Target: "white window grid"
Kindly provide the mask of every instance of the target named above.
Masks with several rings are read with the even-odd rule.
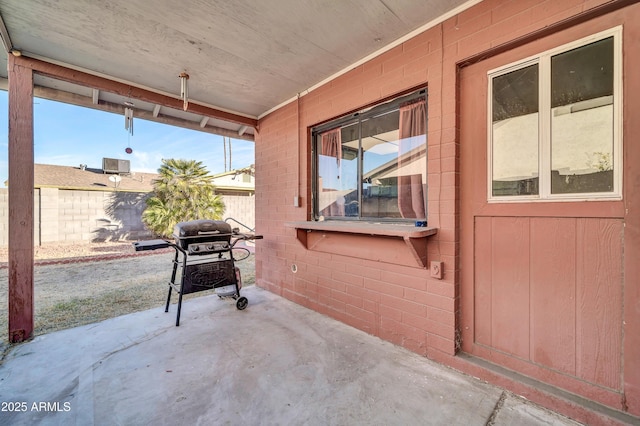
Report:
[[[623,171],[622,112],[622,25],[591,35],[526,58],[488,71],[487,122],[487,200],[491,203],[527,202],[594,201],[600,200],[605,201],[618,200],[622,199]],[[613,36],[614,53],[613,84],[613,163],[614,171],[612,192],[583,193],[567,194],[551,194],[551,102],[550,96],[551,66],[551,58],[556,55],[605,39]],[[538,149],[539,195],[494,196],[492,192],[493,166],[492,85],[493,78],[535,64],[539,65],[539,97]]]

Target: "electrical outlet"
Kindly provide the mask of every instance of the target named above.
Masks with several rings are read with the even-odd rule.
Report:
[[[431,261],[430,266],[430,273],[431,277],[439,279],[443,279],[443,262],[439,261]]]

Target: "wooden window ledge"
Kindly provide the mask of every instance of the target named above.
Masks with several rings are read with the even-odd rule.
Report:
[[[298,241],[309,250],[366,259],[376,261],[416,267],[427,268],[427,238],[437,233],[437,228],[379,222],[305,221],[284,223],[286,227],[295,228]]]

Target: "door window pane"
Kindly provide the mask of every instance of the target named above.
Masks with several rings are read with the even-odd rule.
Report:
[[[539,191],[538,175],[539,165],[538,143],[539,125],[538,65],[534,64],[493,78],[492,83],[492,196],[499,196],[537,195]]]
[[[613,36],[609,38],[551,57],[551,193],[579,193],[612,192],[614,176],[613,163],[613,129],[614,123],[613,100]]]

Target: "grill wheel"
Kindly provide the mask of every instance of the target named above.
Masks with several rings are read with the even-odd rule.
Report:
[[[236,302],[236,306],[238,310],[244,310],[248,305],[248,299],[245,297],[240,297]]]

